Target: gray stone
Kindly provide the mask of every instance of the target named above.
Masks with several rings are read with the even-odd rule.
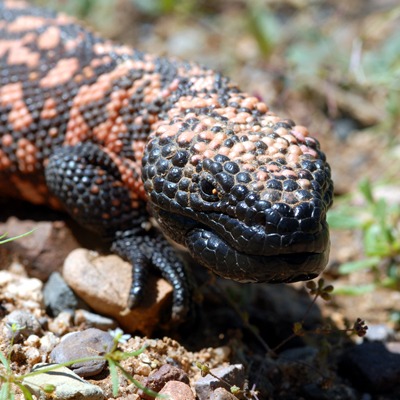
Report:
[[[379,342],[365,342],[359,345],[346,350],[339,364],[339,373],[351,381],[357,387],[364,391],[368,391],[372,393],[390,393],[398,392],[400,397],[400,354],[395,352],[384,344]]]
[[[342,399],[351,400],[357,400],[361,398],[358,392],[354,389],[348,386],[342,385],[336,383],[329,387],[325,387],[319,384],[313,383],[305,385],[302,389],[302,393],[305,399],[310,400],[344,400]],[[366,400],[364,396],[361,399]]]
[[[219,378],[224,380],[228,382],[233,386],[243,387],[245,380],[245,373],[244,368],[242,364],[234,364],[226,367],[222,367],[211,369],[211,372]],[[220,380],[216,378],[209,374],[206,376],[199,379],[195,384],[195,389],[199,400],[206,400],[211,398],[213,391],[219,387],[226,387],[226,385]]]
[[[394,330],[385,324],[368,324],[368,329],[365,336],[365,339],[369,341],[379,341],[384,342],[394,337]]]
[[[27,386],[31,393],[36,396],[39,400],[44,400],[49,398],[43,390],[43,387],[49,387],[51,384],[55,389],[50,398],[55,398],[61,400],[100,400],[104,399],[103,391],[98,387],[87,382],[81,378],[69,369],[65,367],[60,367],[53,371],[37,375],[27,377],[23,380],[23,384]],[[37,364],[31,371],[36,371],[55,364]]]
[[[87,327],[93,327],[102,330],[106,331],[111,329],[115,329],[118,325],[114,319],[103,316],[83,309],[76,310],[73,324],[78,325],[83,324]]]
[[[50,355],[51,362],[62,363],[76,359],[87,357],[103,355],[107,352],[110,351],[113,345],[113,339],[110,334],[95,328],[89,328],[87,330],[66,335],[62,340],[52,351]],[[85,377],[93,376],[99,374],[103,369],[106,363],[106,360],[93,360],[91,361],[81,362],[73,364],[69,367],[80,376]]]
[[[78,306],[79,301],[77,297],[70,287],[67,284],[59,272],[53,272],[50,276],[44,287],[43,293],[45,306],[48,314],[55,317],[59,315],[62,311],[69,310],[75,310]]]
[[[314,347],[309,346],[297,347],[285,350],[280,355],[277,362],[282,361],[284,364],[288,361],[296,361],[300,360],[303,362],[307,362],[312,363],[318,354],[318,349]]]
[[[4,319],[5,325],[4,330],[5,336],[10,339],[14,336],[14,342],[17,342],[28,337],[33,334],[40,335],[42,331],[41,326],[39,322],[34,315],[29,312],[22,310],[16,310],[7,315]],[[14,323],[17,327],[17,329],[14,333],[11,328]]]

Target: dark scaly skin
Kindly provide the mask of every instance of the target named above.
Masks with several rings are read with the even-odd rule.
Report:
[[[241,91],[228,78],[196,64],[161,58],[110,43],[84,29],[71,18],[29,7],[24,3],[0,2],[0,192],[9,196],[21,197],[35,203],[65,208],[78,222],[110,241],[112,250],[129,260],[133,267],[131,306],[137,305],[144,293],[146,277],[150,266],[155,267],[174,286],[173,319],[182,320],[188,309],[190,300],[190,284],[187,272],[164,237],[149,222],[149,212],[158,222],[164,235],[184,245],[197,261],[221,276],[243,282],[287,282],[315,278],[326,266],[329,250],[329,236],[325,215],[332,201],[333,188],[329,167],[317,141],[309,136],[306,129],[269,112],[265,104]]]

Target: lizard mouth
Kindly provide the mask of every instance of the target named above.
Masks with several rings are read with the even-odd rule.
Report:
[[[325,245],[324,251],[318,252],[292,252],[287,248],[281,253],[276,248],[276,254],[268,255],[249,254],[238,250],[234,248],[225,240],[220,236],[209,230],[202,227],[196,227],[187,233],[186,240],[186,246],[194,259],[218,275],[226,278],[245,283],[252,282],[286,283],[313,279],[320,274],[327,264],[329,251],[329,236],[327,228],[323,233]]]
[[[327,264],[329,255],[330,243],[328,226],[325,220],[321,221],[308,231],[289,231],[278,233],[276,229],[268,232],[264,225],[256,225],[250,226],[238,220],[223,214],[205,213],[188,213],[184,215],[157,208],[154,214],[163,232],[173,240],[184,245],[195,260],[219,276],[240,282],[257,282],[286,283],[313,279],[321,273]]]

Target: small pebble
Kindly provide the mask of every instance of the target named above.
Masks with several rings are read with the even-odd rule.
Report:
[[[79,301],[77,297],[70,287],[67,284],[59,272],[53,272],[50,276],[44,287],[43,293],[44,301],[48,314],[55,317],[59,315],[62,311],[69,310],[75,310],[78,306]]]
[[[210,400],[237,400],[237,397],[235,396],[224,388],[220,387],[213,391],[213,392],[211,395]]]
[[[147,364],[141,363],[139,363],[135,368],[135,373],[142,376],[149,376],[149,375],[151,372],[151,366]]]
[[[61,336],[65,334],[70,331],[70,329],[73,325],[73,318],[72,311],[63,311],[53,320],[49,320],[48,326],[49,330],[56,334],[56,335]]]
[[[146,387],[158,393],[165,385],[169,381],[179,381],[189,385],[189,378],[187,374],[181,369],[172,365],[168,364],[163,364],[159,369],[155,371],[148,377],[143,382]],[[154,398],[141,393],[141,396],[143,399],[150,400]]]
[[[365,336],[365,339],[369,341],[376,341],[385,342],[394,337],[394,331],[388,326],[384,324],[368,324],[368,329]]]
[[[9,298],[15,301],[30,301],[36,304],[36,308],[42,302],[43,298],[42,291],[43,283],[39,279],[33,278],[28,278],[5,271],[0,271],[0,287],[2,287],[2,296],[5,298]]]
[[[33,334],[40,335],[42,330],[39,321],[30,312],[22,310],[16,310],[8,314],[4,319],[5,325],[3,329],[5,336],[10,340],[14,336],[14,342],[17,342],[28,337]],[[16,325],[16,329],[14,332],[11,328],[14,323]]]
[[[86,357],[102,355],[111,350],[114,342],[110,334],[95,328],[90,328],[80,332],[73,333],[66,335],[56,347],[51,352],[50,357],[51,361],[57,363],[62,363],[76,359]],[[106,360],[94,360],[73,364],[69,367],[78,375],[84,377],[89,377],[99,374],[103,369],[106,363]]]
[[[39,347],[41,352],[46,354],[48,353],[59,343],[60,339],[52,332],[46,332],[45,335],[40,338],[40,347]]]
[[[173,381],[168,381],[159,393],[164,395],[168,395],[170,400],[196,400],[191,389],[188,385],[182,382],[171,380]]]
[[[25,352],[26,360],[28,364],[28,365],[32,366],[42,361],[41,359],[41,355],[40,351],[36,348],[32,347],[28,347]]]
[[[53,385],[55,387],[55,391],[51,394],[51,397],[59,400],[100,400],[104,399],[103,391],[97,386],[91,384],[82,379],[68,368],[64,367],[60,367],[55,371],[41,374],[28,377],[23,380],[23,384],[27,386],[31,392],[33,394],[40,400],[45,400],[49,398],[42,388],[49,385]],[[51,365],[53,364],[38,364],[31,370],[34,371]]]
[[[222,347],[217,347],[213,349],[213,358],[219,362],[217,363],[221,363],[228,361],[229,357],[231,353],[231,349],[227,346],[220,346]]]
[[[107,331],[111,329],[115,329],[118,325],[114,319],[97,314],[83,309],[78,309],[80,310],[76,310],[74,317],[74,324],[77,325],[83,324],[87,327],[92,327],[97,328],[104,331]]]
[[[32,334],[25,340],[24,345],[38,348],[40,345],[40,337],[36,335]]]

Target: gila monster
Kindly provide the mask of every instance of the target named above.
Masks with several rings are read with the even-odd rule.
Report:
[[[326,267],[329,250],[329,236],[325,213],[332,202],[333,187],[329,166],[317,140],[310,136],[306,128],[272,113],[261,100],[242,91],[224,75],[194,63],[159,57],[105,40],[80,25],[72,17],[32,7],[23,1],[0,1],[0,193],[4,196],[22,198],[31,202],[65,209],[77,221],[109,241],[111,250],[132,263],[133,278],[130,294],[130,307],[136,306],[145,294],[148,271],[154,267],[174,288],[172,318],[177,321],[184,319],[190,304],[190,279],[187,271],[166,238],[182,244],[196,261],[220,276],[242,282],[290,282],[315,278]],[[157,221],[159,228],[150,223],[150,215]]]

